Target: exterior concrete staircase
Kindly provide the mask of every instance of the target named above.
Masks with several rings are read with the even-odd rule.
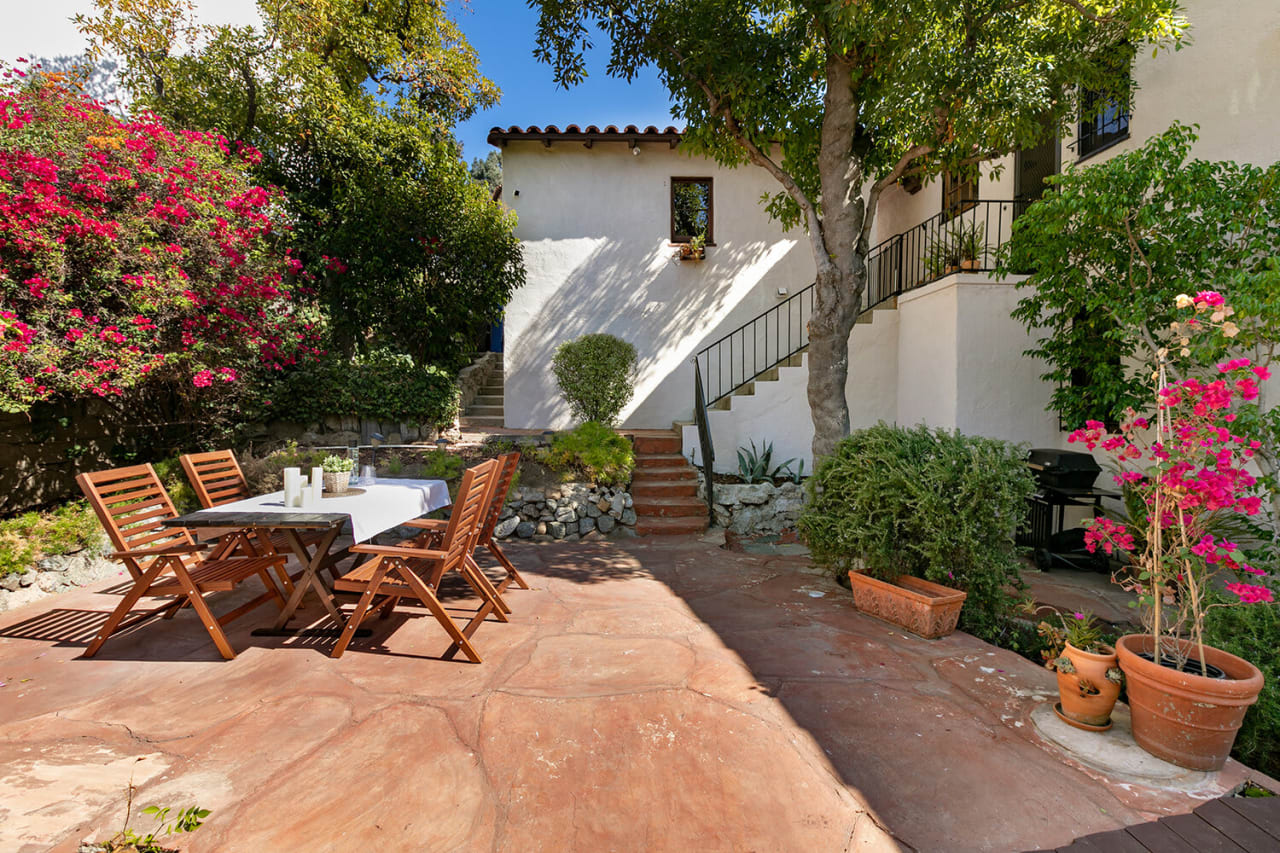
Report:
[[[697,496],[697,472],[681,453],[681,437],[673,430],[644,430],[630,434],[635,450],[636,462],[631,489],[637,519],[636,530],[639,535],[672,535],[701,533],[706,530],[709,520],[707,503]]]
[[[469,428],[504,427],[504,378],[502,353],[494,354],[496,365],[472,403],[466,409],[459,418],[459,424],[464,430]]]

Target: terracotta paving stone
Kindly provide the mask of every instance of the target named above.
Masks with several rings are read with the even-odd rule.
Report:
[[[486,622],[474,636],[484,663],[440,660],[449,640],[432,619],[407,609],[371,622],[340,661],[327,658],[330,639],[253,636],[270,619],[265,609],[230,627],[237,659],[223,662],[190,611],[112,639],[92,661],[79,654],[121,592],[116,580],[0,615],[0,851],[74,851],[80,839],[106,837],[120,826],[129,776],[139,788],[135,804],[209,807],[213,813],[200,831],[171,843],[185,851],[407,850],[640,851],[1012,850],[1061,845],[1079,835],[1187,811],[1252,773],[1234,762],[1187,793],[1126,783],[1079,764],[1037,736],[1029,714],[1055,692],[1052,675],[1036,665],[963,635],[923,641],[854,611],[848,592],[810,570],[804,558],[731,553],[691,537],[507,548],[534,589],[510,591],[511,623]],[[454,585],[442,597],[459,616],[477,605]],[[301,615],[322,624],[323,612],[313,602]]]

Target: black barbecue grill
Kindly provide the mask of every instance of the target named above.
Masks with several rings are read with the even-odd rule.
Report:
[[[1037,491],[1029,500],[1029,526],[1019,537],[1019,544],[1032,548],[1036,565],[1044,571],[1060,565],[1076,569],[1106,571],[1108,564],[1104,553],[1090,554],[1084,546],[1084,528],[1063,529],[1066,506],[1093,506],[1095,515],[1100,514],[1102,497],[1120,497],[1118,491],[1096,488],[1094,484],[1102,469],[1092,455],[1080,452],[1041,448],[1029,450],[1027,463],[1037,482]]]

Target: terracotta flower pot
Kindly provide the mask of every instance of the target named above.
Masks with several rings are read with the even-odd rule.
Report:
[[[979,267],[979,261],[976,259],[968,259],[966,260],[962,260],[960,264],[960,269],[963,271],[976,271]]]
[[[1117,655],[1112,647],[1104,646],[1110,652],[1099,654],[1086,652],[1067,643],[1062,654],[1069,659],[1074,669],[1074,673],[1057,672],[1060,700],[1061,715],[1066,723],[1089,729],[1106,728],[1110,726],[1110,716],[1121,689],[1119,684],[1108,679],[1107,671],[1117,666]]]
[[[1219,770],[1227,759],[1246,710],[1256,702],[1263,683],[1263,676],[1256,666],[1232,654],[1205,646],[1205,661],[1226,673],[1226,679],[1211,678],[1158,665],[1141,657],[1139,653],[1151,653],[1155,643],[1150,635],[1125,635],[1117,643],[1119,663],[1126,677],[1135,741],[1148,752],[1160,758],[1189,769],[1206,771]],[[1187,641],[1178,641],[1182,653],[1195,657],[1195,646]]]
[[[849,578],[855,604],[858,610],[889,622],[927,639],[935,639],[952,633],[955,629],[962,605],[968,594],[922,579],[904,575],[897,577],[892,584],[855,571],[849,571]]]

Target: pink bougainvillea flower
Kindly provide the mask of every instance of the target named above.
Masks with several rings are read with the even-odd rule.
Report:
[[[196,373],[193,377],[192,382],[197,387],[208,387],[212,385],[213,372],[207,369],[205,369]]]

